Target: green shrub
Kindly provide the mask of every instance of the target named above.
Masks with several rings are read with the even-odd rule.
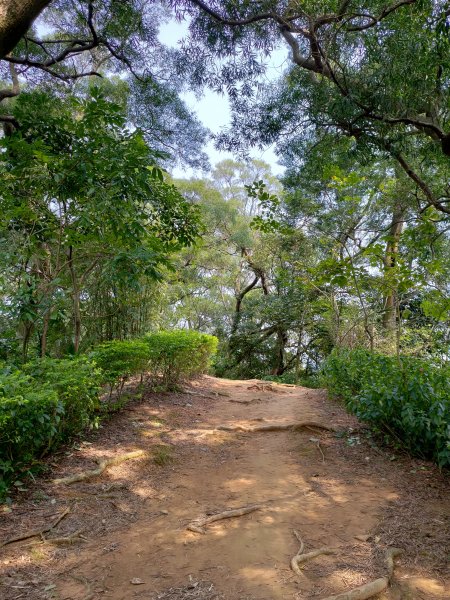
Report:
[[[0,379],[0,496],[5,493],[6,489],[18,472],[25,470],[45,453],[95,421],[101,385],[107,384],[121,392],[125,382],[130,376],[150,371],[151,375],[162,377],[166,386],[172,385],[181,379],[205,372],[209,366],[210,359],[217,347],[217,339],[212,336],[186,331],[174,331],[148,335],[144,340],[111,341],[100,345],[92,352],[91,357],[81,357],[60,360],[47,358],[34,361],[24,365],[21,371],[3,364]]]
[[[163,331],[146,335],[145,340],[148,348],[150,373],[161,378],[164,386],[171,387],[181,380],[199,375],[207,371],[212,357],[217,350],[218,341],[216,337],[188,330],[175,330],[173,331]]]
[[[6,368],[0,378],[0,473],[2,481],[0,485],[0,496],[4,493],[16,473],[27,469],[44,454],[94,422],[100,386],[100,371],[85,357],[62,360],[48,358],[34,361],[23,366],[22,372],[17,370],[9,373]]]
[[[126,381],[131,375],[142,374],[148,369],[149,357],[148,345],[143,340],[115,340],[99,344],[91,354],[91,357],[100,369],[103,376],[103,382],[110,385],[110,392],[116,389],[120,394]]]
[[[32,378],[20,372],[14,372],[6,375],[0,375],[0,473],[2,481],[0,492],[5,492],[8,483],[17,471],[25,467],[52,446],[57,437],[60,421],[64,414],[64,406],[56,391],[48,384],[37,384]]]
[[[86,357],[82,356],[74,359],[53,359],[47,358],[38,360],[23,366],[24,373],[29,375],[35,380],[49,385],[57,392],[58,396],[64,407],[64,413],[58,425],[58,438],[63,440],[80,431],[91,424],[95,412],[99,404],[99,395],[101,380],[101,373],[94,363]]]
[[[406,447],[410,452],[424,458],[431,458],[441,466],[450,466],[450,367],[436,367],[426,361],[409,357],[398,358],[369,352],[364,350],[334,350],[322,368],[322,375],[330,393],[343,399],[349,410],[378,430],[383,432]]]

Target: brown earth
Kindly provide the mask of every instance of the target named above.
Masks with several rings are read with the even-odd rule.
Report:
[[[1,514],[1,541],[50,524],[69,507],[71,512],[49,533],[4,546],[0,551],[1,600],[55,600],[134,599],[267,600],[321,598],[353,588],[385,574],[384,555],[387,546],[400,547],[405,551],[397,562],[392,586],[379,600],[450,599],[448,570],[449,514],[448,478],[432,465],[378,447],[361,424],[328,398],[325,391],[248,381],[232,381],[205,377],[186,388],[187,394],[149,394],[110,419],[84,441],[49,459],[50,473],[16,494],[13,504]],[[257,425],[269,422],[286,423],[311,419],[336,427],[337,433],[313,430],[248,433],[215,430],[219,424]],[[96,467],[96,461],[136,450],[145,450],[149,456],[108,468],[101,476],[67,486],[54,484],[51,480]],[[204,535],[185,529],[196,518],[255,504],[263,504],[261,510],[209,524]],[[321,556],[305,564],[301,578],[291,572],[290,561],[300,546],[292,531],[296,530],[305,542],[305,552],[325,546],[336,549],[336,554]],[[54,544],[50,540],[67,536],[82,529],[71,545]]]

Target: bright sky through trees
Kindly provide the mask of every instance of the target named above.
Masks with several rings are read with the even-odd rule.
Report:
[[[213,134],[217,134],[220,130],[229,126],[231,115],[229,101],[226,95],[205,89],[199,99],[193,92],[188,92],[181,95],[191,110],[196,114],[199,119]],[[169,22],[161,25],[159,39],[168,46],[177,47],[187,32],[187,24],[172,20]],[[287,65],[287,55],[288,51],[286,47],[281,46],[278,50],[274,52],[268,61],[269,66],[267,76],[269,81],[278,78]],[[251,157],[262,160],[271,165],[273,173],[277,175],[283,173],[283,167],[278,163],[278,159],[272,147],[268,146],[266,150],[262,151],[255,149],[251,151]],[[207,144],[207,152],[212,166],[222,160],[229,158],[235,158],[231,153],[216,149],[212,140]],[[173,170],[176,177],[190,176],[194,174],[193,170],[178,167]]]

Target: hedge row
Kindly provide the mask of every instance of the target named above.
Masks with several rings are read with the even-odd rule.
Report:
[[[126,380],[132,375],[139,375],[143,376],[148,373],[152,377],[158,380],[163,387],[170,388],[183,379],[187,379],[205,372],[209,367],[211,358],[217,351],[218,339],[212,336],[191,331],[178,330],[180,331],[164,331],[145,335],[143,339],[123,341],[114,341],[103,343],[92,352],[91,356],[104,375],[106,381],[110,386],[112,390],[116,389],[120,392]]]
[[[433,459],[439,466],[450,466],[450,366],[437,367],[424,360],[407,357],[398,358],[379,354],[360,349],[333,351],[322,368],[322,375],[325,384],[334,396],[342,398],[349,410],[361,419],[403,446],[411,453],[420,457]]]
[[[97,422],[100,397],[105,385],[109,386],[110,393],[115,390],[120,394],[127,379],[133,375],[146,375],[156,379],[168,388],[182,379],[203,373],[208,369],[210,359],[217,347],[217,339],[211,336],[187,331],[174,331],[148,335],[144,339],[108,342],[100,345],[90,355],[71,359],[41,359],[25,365],[20,369],[4,368],[0,375],[0,496],[5,493],[9,485],[22,471],[26,471],[44,455],[77,433]]]

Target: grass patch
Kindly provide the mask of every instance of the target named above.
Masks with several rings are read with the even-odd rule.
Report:
[[[161,444],[161,445],[156,446],[153,452],[153,462],[159,466],[165,466],[169,464],[173,463],[174,459],[172,448],[170,446]]]

